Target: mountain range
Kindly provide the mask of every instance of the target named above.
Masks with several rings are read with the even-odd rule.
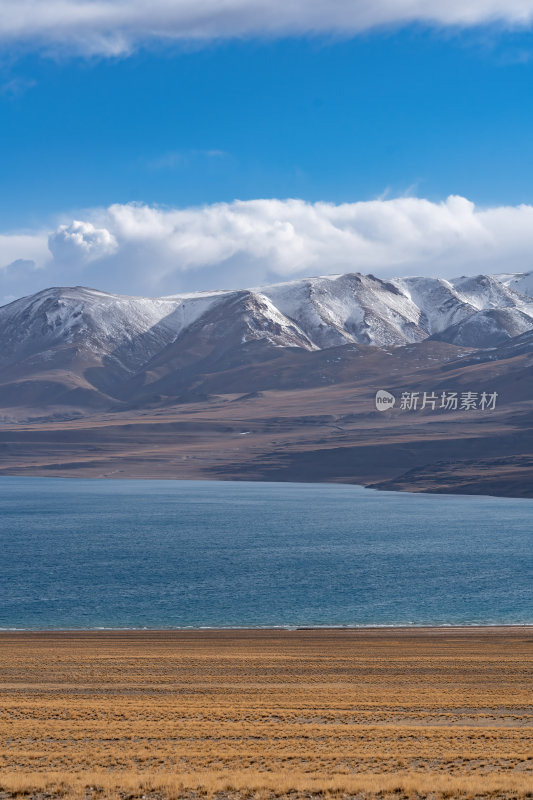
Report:
[[[237,478],[288,480],[340,480],[421,491],[472,491],[530,496],[533,472],[529,465],[533,409],[533,276],[532,272],[460,277],[452,280],[418,277],[383,279],[356,273],[311,278],[249,289],[191,293],[159,298],[118,296],[82,287],[49,289],[0,307],[0,474],[28,474]],[[447,391],[498,394],[498,406],[488,411],[467,409],[401,408],[400,397],[405,392],[440,396]],[[399,401],[383,415],[373,401],[378,389],[392,391]],[[468,451],[468,458],[461,457],[460,442]],[[127,431],[139,434],[133,444]]]

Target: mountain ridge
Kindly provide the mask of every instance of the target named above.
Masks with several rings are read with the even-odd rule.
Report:
[[[216,385],[211,376],[241,367],[264,363],[294,349],[315,353],[345,346],[399,348],[433,339],[464,348],[489,349],[500,346],[533,329],[533,297],[516,291],[514,285],[533,286],[532,274],[500,276],[480,275],[453,279],[407,277],[384,280],[371,275],[350,273],[296,280],[248,289],[177,294],[157,299],[118,295],[84,287],[54,287],[0,307],[0,406],[11,408],[61,406],[114,408],[122,403],[167,402],[203,392],[203,384]]]
[[[504,314],[497,323],[503,340],[526,332],[529,319],[533,329],[533,272],[501,278],[484,275],[447,280],[438,278],[395,278],[385,280],[357,273],[317,277],[247,289],[179,294],[157,298],[117,295],[84,287],[53,287],[0,307],[0,364],[5,366],[26,356],[47,350],[42,346],[79,343],[88,350],[115,358],[127,369],[135,369],[148,361],[219,304],[230,306],[232,298],[247,298],[262,319],[253,325],[254,308],[248,308],[246,340],[264,338],[279,346],[298,346],[311,349],[324,349],[346,343],[371,344],[381,347],[414,343],[434,334],[446,341],[446,332],[468,321],[468,328],[486,325],[487,312],[508,309],[507,319]],[[511,287],[521,283],[532,293],[521,293]]]

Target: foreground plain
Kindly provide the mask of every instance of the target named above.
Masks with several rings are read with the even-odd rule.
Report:
[[[533,797],[533,630],[529,628],[451,629],[5,633],[0,634],[0,798],[16,795],[86,797],[262,797],[284,796],[509,797]]]

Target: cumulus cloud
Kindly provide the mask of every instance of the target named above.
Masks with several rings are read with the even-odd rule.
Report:
[[[188,40],[205,41],[230,37],[332,34],[353,35],[376,27],[417,23],[435,26],[470,26],[495,23],[511,26],[529,26],[533,19],[533,0],[392,0],[254,0],[153,0],[149,3],[144,0],[20,0],[0,0],[0,41],[33,43],[44,46],[74,49],[90,54],[111,55],[126,54],[141,43],[152,40]]]
[[[117,247],[116,238],[105,228],[96,228],[92,223],[75,220],[67,225],[61,225],[58,230],[51,234],[48,239],[49,250],[58,262],[88,263],[102,258],[113,253]]]
[[[44,253],[42,232],[22,237],[3,235],[0,241],[9,257],[0,271],[0,296],[28,294],[46,286],[81,284],[111,291],[133,294],[158,295],[203,289],[246,287],[305,276],[353,271],[370,272],[383,277],[411,274],[449,277],[466,274],[533,270],[533,206],[480,208],[463,197],[453,196],[440,203],[413,197],[341,204],[309,203],[298,199],[237,201],[182,209],[171,209],[140,205],[116,205],[92,211],[86,220],[61,225],[49,235],[49,251]]]

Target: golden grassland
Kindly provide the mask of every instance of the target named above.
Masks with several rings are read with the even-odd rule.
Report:
[[[81,797],[203,798],[357,796],[533,798],[533,630],[529,628],[481,629],[128,632],[0,633],[0,798],[17,795]]]

